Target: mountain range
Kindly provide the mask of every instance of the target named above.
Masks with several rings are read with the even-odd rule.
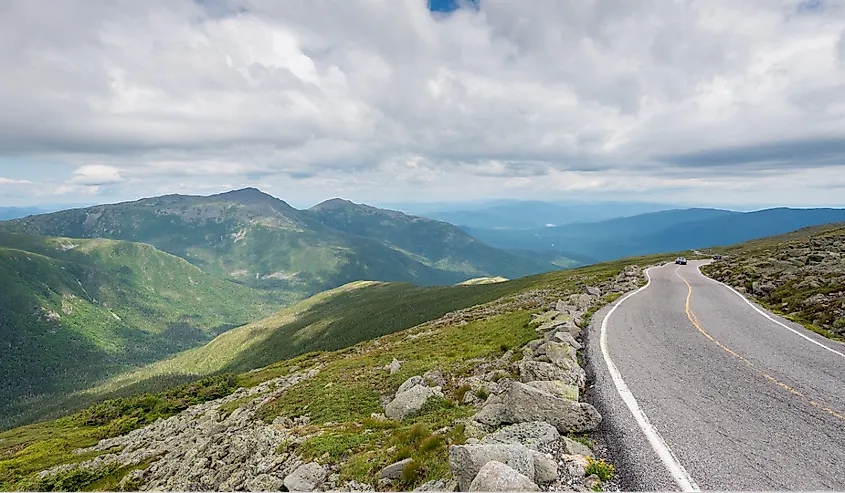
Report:
[[[734,244],[762,237],[783,234],[800,228],[836,222],[845,221],[845,209],[818,208],[812,209],[777,208],[748,212],[741,212],[719,209],[692,208],[668,210],[612,219],[593,223],[580,223],[518,231],[474,228],[464,227],[465,231],[484,242],[499,248],[533,251],[559,252],[571,258],[588,258],[596,262],[631,256]],[[550,258],[548,254],[541,258]]]
[[[402,281],[425,285],[453,284],[473,277],[490,276],[515,277],[557,269],[552,263],[495,250],[450,224],[337,200],[328,201],[306,210],[295,209],[283,201],[252,188],[207,196],[170,195],[117,204],[97,206],[27,217],[5,223],[4,230],[28,234],[82,238],[107,238],[148,243],[164,251],[185,259],[208,273],[258,288],[294,291],[304,296],[357,280]]]

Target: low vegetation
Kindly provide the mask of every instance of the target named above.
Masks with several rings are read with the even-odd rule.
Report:
[[[769,309],[826,337],[845,342],[845,224],[839,224],[807,228],[785,235],[758,240],[717,250],[724,255],[723,259],[702,268],[704,273],[745,293]]]

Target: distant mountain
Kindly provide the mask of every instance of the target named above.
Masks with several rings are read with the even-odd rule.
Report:
[[[423,216],[451,223],[468,229],[518,229],[522,230],[546,227],[547,225],[560,226],[575,223],[593,222],[651,212],[669,209],[673,207],[665,204],[630,202],[554,202],[532,201],[494,201],[481,208],[459,209],[453,208],[423,212]]]
[[[676,251],[737,243],[761,237],[782,234],[799,228],[845,220],[845,209],[802,209],[777,208],[751,212],[740,212],[717,209],[681,209],[664,211],[585,224],[572,224],[558,227],[540,228],[518,232],[486,229],[464,228],[469,234],[498,248],[549,251],[560,251],[574,257],[581,255],[603,261],[629,256]]]
[[[162,250],[185,259],[208,273],[255,287],[277,289],[298,293],[301,297],[357,280],[400,281],[424,285],[448,285],[474,277],[499,275],[514,277],[558,269],[550,263],[499,252],[472,239],[456,228],[374,208],[350,207],[348,203],[326,204],[305,211],[297,210],[283,201],[252,188],[208,196],[170,195],[117,204],[96,206],[24,218],[5,223],[2,228],[23,233],[81,238],[108,238],[148,243]],[[402,235],[407,235],[411,241],[401,241]],[[401,228],[401,236],[393,231]]]
[[[554,270],[555,266],[545,261],[518,255],[499,250],[479,241],[452,224],[426,218],[410,216],[400,212],[381,209],[340,199],[331,199],[313,207],[307,211],[325,225],[340,231],[376,240],[398,250],[409,254],[426,265],[440,269],[470,274],[474,277],[494,275],[509,277],[520,277],[526,274]]]
[[[32,208],[10,207],[0,207],[0,221],[20,218],[36,214],[40,214],[48,212],[39,208]]]
[[[112,374],[160,359],[177,352],[203,344],[222,332],[275,311],[284,300],[277,296],[213,277],[185,261],[148,245],[118,241],[34,237],[0,232],[0,343],[3,347],[0,359],[0,415],[6,406],[46,393],[72,390],[89,386]]]

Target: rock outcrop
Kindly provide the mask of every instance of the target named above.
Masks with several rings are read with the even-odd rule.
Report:
[[[469,491],[490,492],[529,491],[541,491],[538,485],[526,476],[520,473],[507,465],[497,461],[489,461],[481,468],[469,487]]]
[[[433,397],[443,397],[443,395],[441,387],[428,387],[425,383],[425,379],[420,376],[416,376],[410,378],[400,386],[393,400],[385,406],[385,416],[391,419],[396,419],[401,420],[418,413],[429,399]]]

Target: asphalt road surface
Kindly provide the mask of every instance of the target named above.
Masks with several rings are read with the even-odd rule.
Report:
[[[845,490],[845,345],[821,337],[753,305],[728,287],[704,276],[697,268],[703,262],[691,262],[687,265],[670,264],[650,269],[650,285],[597,312],[587,336],[589,368],[595,379],[590,398],[605,418],[598,436],[603,436],[619,469],[623,490]]]

